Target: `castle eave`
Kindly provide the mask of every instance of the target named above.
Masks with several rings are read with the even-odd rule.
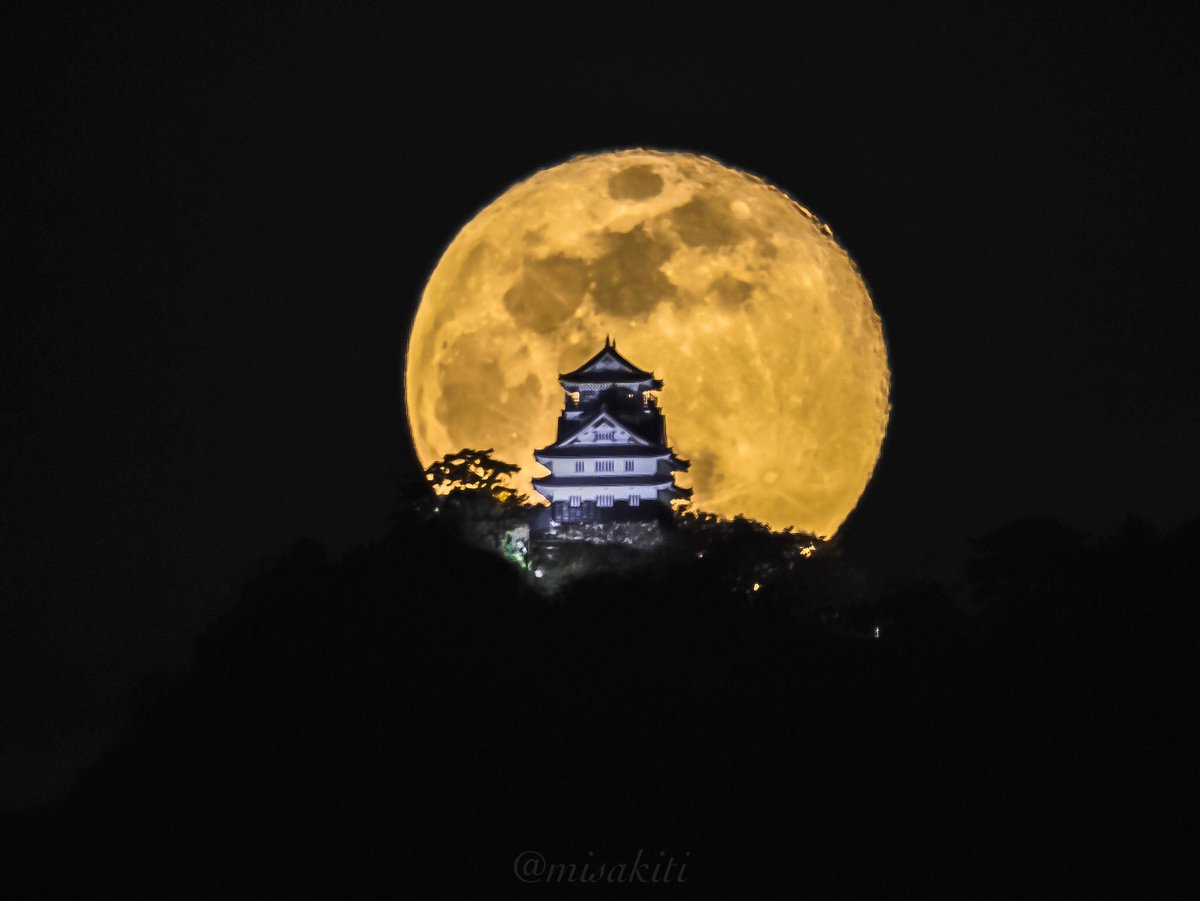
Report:
[[[661,488],[674,487],[671,476],[655,475],[638,476],[634,475],[602,475],[588,474],[575,477],[554,475],[531,479],[535,488],[565,488],[590,486],[607,488],[626,487],[657,487]]]
[[[533,451],[535,459],[543,457],[556,459],[561,458],[598,458],[621,457],[665,458],[671,456],[671,450],[662,446],[635,444],[613,445],[584,445],[580,444],[563,446],[557,444]]]
[[[661,380],[656,379],[650,374],[646,374],[642,377],[631,374],[619,374],[600,372],[573,375],[560,375],[559,380],[561,385],[568,390],[574,386],[582,387],[596,385],[614,385],[631,387],[643,385],[649,386],[646,390],[661,390],[663,384]]]

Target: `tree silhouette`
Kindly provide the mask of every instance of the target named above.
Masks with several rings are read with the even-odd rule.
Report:
[[[456,453],[446,454],[441,460],[433,462],[425,470],[426,479],[438,494],[447,494],[456,490],[485,491],[504,503],[512,498],[523,499],[511,486],[511,477],[521,469],[515,464],[495,459],[492,448],[481,450],[465,448]]]
[[[485,550],[502,553],[506,532],[525,523],[530,510],[526,497],[513,486],[512,477],[521,469],[518,465],[494,458],[492,449],[464,448],[456,453],[447,454],[424,469],[424,478],[434,495],[433,513],[450,526],[468,543]]]

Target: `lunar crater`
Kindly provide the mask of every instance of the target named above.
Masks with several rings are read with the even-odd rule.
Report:
[[[724,305],[732,307],[737,307],[746,302],[753,292],[753,285],[736,277],[730,273],[725,273],[711,283],[710,288]]]
[[[550,333],[574,313],[583,299],[588,272],[586,263],[582,260],[558,254],[541,260],[527,261],[517,282],[504,295],[504,306],[517,324],[540,333]]]
[[[727,204],[716,197],[706,194],[694,198],[689,202],[670,211],[667,216],[682,241],[689,247],[720,248],[736,244],[740,239],[740,230]]]
[[[672,257],[673,249],[667,241],[652,236],[642,224],[628,232],[605,235],[606,252],[596,260],[592,267],[591,297],[598,312],[625,316],[647,313],[662,303],[675,298],[676,286],[665,274],[662,267]]]
[[[608,179],[608,193],[613,199],[642,201],[658,196],[663,190],[663,178],[648,165],[640,164],[624,168]]]

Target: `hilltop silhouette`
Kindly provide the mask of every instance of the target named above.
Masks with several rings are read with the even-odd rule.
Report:
[[[1200,521],[1165,536],[1132,519],[1114,536],[1091,540],[1052,520],[1021,521],[980,540],[959,582],[909,582],[872,597],[831,546],[779,574],[791,540],[750,523],[699,519],[680,524],[651,562],[569,582],[551,597],[534,590],[519,568],[468,541],[423,493],[403,497],[390,534],[335,561],[307,539],[242,589],[235,606],[199,640],[190,672],[142,685],[134,728],[121,746],[87,771],[67,800],[4,822],[9,874],[42,897],[119,890],[136,897],[524,897],[597,896],[601,886],[527,886],[513,876],[514,857],[532,849],[553,860],[628,859],[638,851],[689,856],[688,883],[671,889],[684,897],[723,898],[933,891],[963,896],[1069,889],[1181,868],[1184,836],[1169,826],[1183,811],[1177,779],[1185,772],[1186,662],[1194,650]]]

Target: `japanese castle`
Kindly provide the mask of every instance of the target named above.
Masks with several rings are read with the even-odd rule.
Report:
[[[677,457],[667,445],[664,419],[654,394],[663,384],[652,373],[640,369],[617,352],[615,342],[606,338],[603,349],[577,369],[558,378],[566,396],[554,443],[533,453],[536,461],[551,471],[548,476],[533,479],[534,488],[550,502],[550,524],[654,520],[670,508],[670,500],[689,498],[692,490],[675,486],[673,472],[688,469],[688,462]]]

